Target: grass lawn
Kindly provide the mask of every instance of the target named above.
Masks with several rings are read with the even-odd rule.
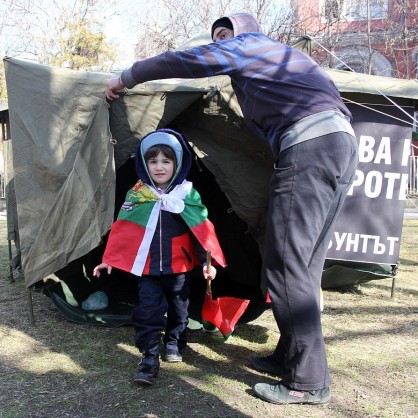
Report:
[[[345,292],[324,291],[323,326],[332,381],[332,400],[326,406],[278,406],[264,402],[253,395],[250,387],[257,382],[275,382],[274,377],[252,371],[248,366],[248,356],[253,353],[266,354],[271,352],[277,342],[278,334],[271,312],[267,311],[253,322],[237,327],[234,336],[225,343],[223,336],[205,334],[200,331],[189,331],[189,344],[182,363],[170,364],[162,362],[160,376],[155,386],[145,388],[134,385],[131,380],[138,360],[138,353],[133,344],[133,330],[130,326],[111,328],[72,323],[65,319],[48,297],[32,291],[35,325],[31,325],[28,307],[28,293],[22,277],[10,283],[5,221],[0,221],[0,417],[15,418],[53,417],[92,418],[233,417],[418,417],[418,220],[405,220],[404,225],[395,297],[391,298],[392,279],[372,281]]]

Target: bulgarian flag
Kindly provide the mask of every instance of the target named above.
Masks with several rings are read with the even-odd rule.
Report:
[[[226,265],[225,259],[215,232],[214,226],[207,217],[207,209],[202,203],[199,193],[194,189],[191,182],[184,180],[181,184],[176,186],[169,193],[160,195],[155,189],[139,180],[128,192],[117,219],[112,226],[105,252],[103,256],[103,261],[113,267],[141,276],[144,269],[152,239],[154,235],[160,211],[164,210],[179,214],[183,219],[202,247],[206,250],[210,250],[213,258],[221,267]]]

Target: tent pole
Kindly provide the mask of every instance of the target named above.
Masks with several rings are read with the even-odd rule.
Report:
[[[9,273],[10,281],[12,284],[15,280],[14,281],[13,269],[11,264],[12,256],[12,251],[11,240],[8,240],[8,244],[9,258],[9,266],[10,271]]]
[[[396,277],[393,277],[392,282],[391,297],[392,298],[396,297],[395,296],[395,289],[396,281]]]
[[[32,299],[31,287],[27,287],[28,304],[29,308],[29,313],[30,321],[31,325],[35,325],[34,314]]]

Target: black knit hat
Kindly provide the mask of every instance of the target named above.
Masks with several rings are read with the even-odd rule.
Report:
[[[220,18],[213,23],[211,31],[211,36],[213,40],[213,38],[214,30],[217,28],[222,26],[231,30],[233,30],[233,26],[231,20],[227,17],[223,17],[221,18]]]

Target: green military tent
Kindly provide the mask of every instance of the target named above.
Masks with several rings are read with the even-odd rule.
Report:
[[[217,77],[195,80],[175,79],[145,83],[121,94],[121,98],[109,105],[105,99],[104,90],[109,74],[79,71],[52,67],[6,57],[4,62],[8,92],[11,136],[6,153],[8,177],[8,239],[16,242],[27,287],[41,290],[48,294],[67,317],[76,321],[112,325],[129,322],[129,311],[135,303],[136,287],[131,276],[115,273],[113,279],[91,279],[91,269],[100,259],[109,229],[127,190],[136,180],[132,156],[138,143],[145,134],[158,128],[169,127],[182,131],[196,157],[189,177],[200,192],[218,232],[227,257],[228,267],[214,283],[214,296],[229,295],[252,299],[245,320],[256,318],[266,307],[260,287],[261,260],[270,175],[273,165],[273,157],[267,145],[247,130],[228,77]],[[363,96],[372,101],[385,100],[378,91],[383,91],[402,105],[418,99],[416,84],[412,81],[366,76],[372,83],[361,81],[352,73],[329,70],[343,96],[355,101]],[[82,310],[81,302],[98,288],[109,295],[109,308],[95,312]],[[391,269],[374,265],[365,268],[359,281],[370,280],[370,273],[390,278]],[[196,313],[203,300],[204,294],[203,279],[197,277],[195,281]]]

